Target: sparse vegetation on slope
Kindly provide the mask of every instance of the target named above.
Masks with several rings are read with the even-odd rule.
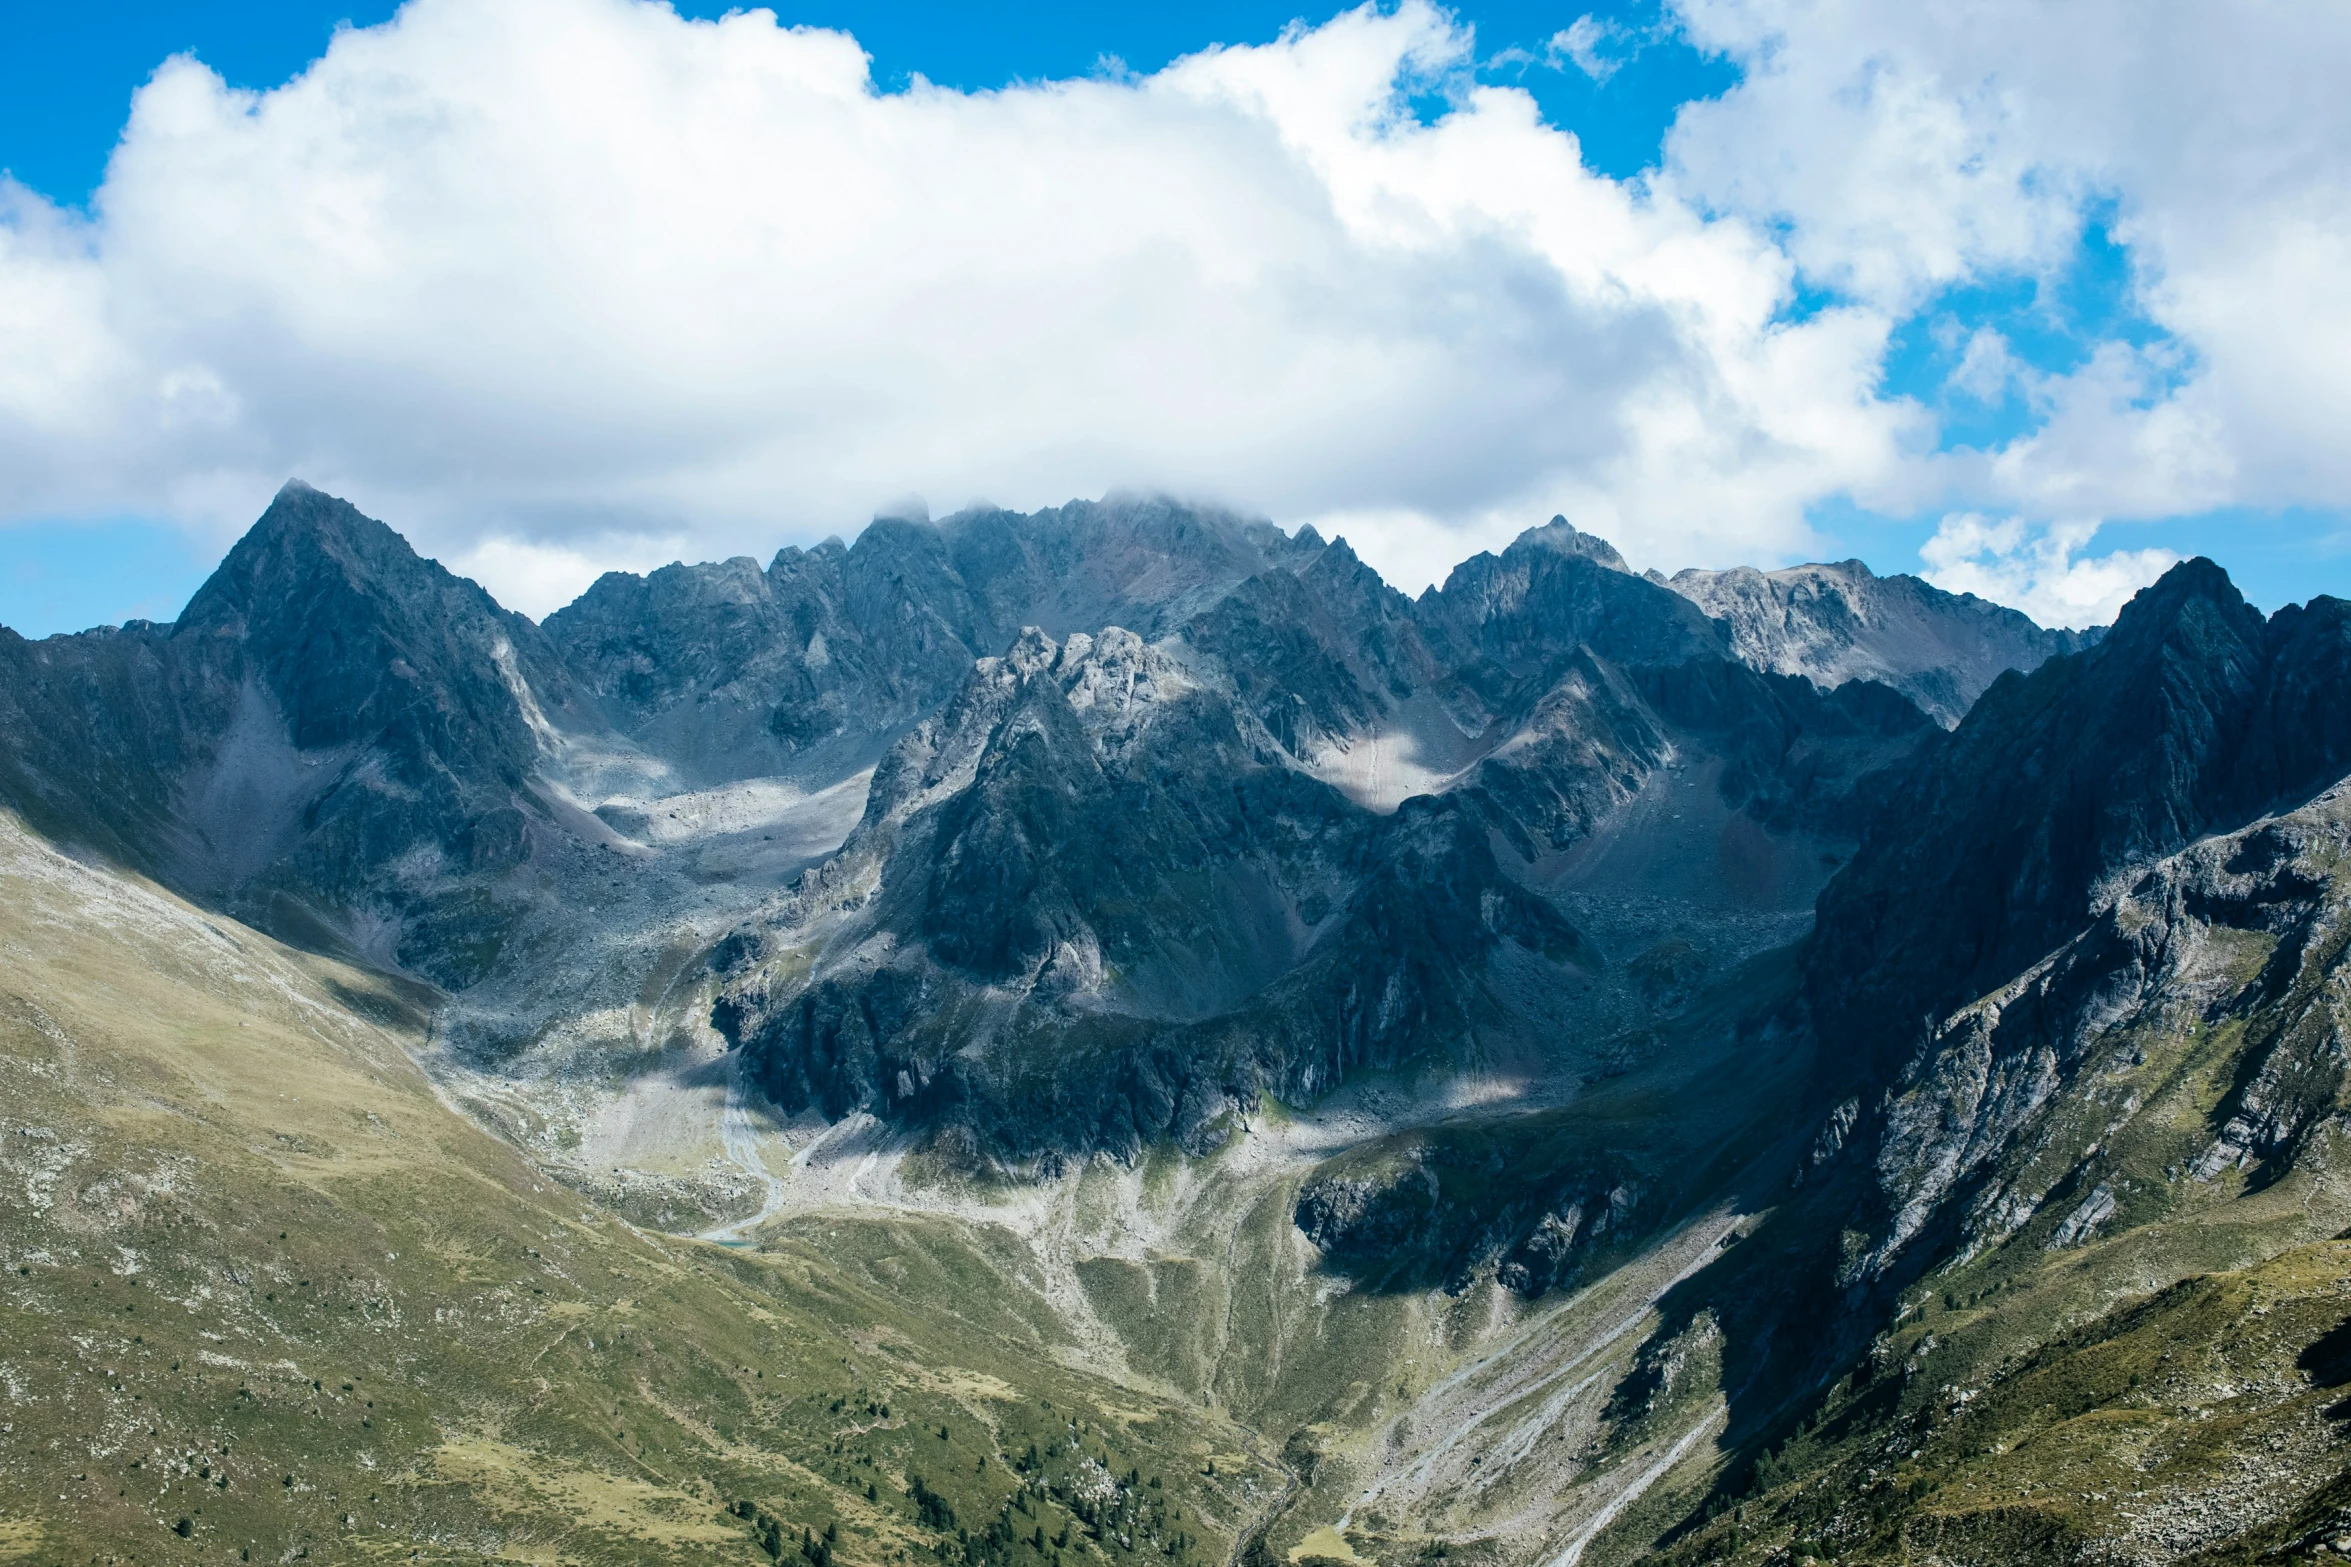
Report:
[[[878,1291],[830,1267],[815,1237],[748,1254],[645,1233],[592,1208],[440,1104],[406,1055],[419,998],[72,861],[1,823],[0,1166],[14,1190],[0,1217],[1,1348],[0,1535],[23,1560],[247,1560],[732,1561],[821,1547],[825,1561],[1082,1562],[1147,1548],[1178,1562],[1214,1563],[1273,1481],[1213,1417],[1066,1369],[1041,1314],[986,1304],[1007,1282],[971,1265],[931,1289]]]
[[[1560,522],[1407,601],[1336,542],[1153,501],[879,525],[855,546],[607,580],[544,629],[508,614],[345,505],[291,486],[177,626],[1,648],[0,797],[33,825],[0,840],[0,1335],[0,1559],[788,1561],[803,1567],[1612,1563],[2292,1559],[2346,1521],[2346,1096],[2351,610],[2327,600],[2264,620],[2207,561],[2180,567],[2088,651],[2002,677],[2072,639],[1843,568],[1666,587]],[[1866,669],[1951,716],[1992,682],[1950,735]]]

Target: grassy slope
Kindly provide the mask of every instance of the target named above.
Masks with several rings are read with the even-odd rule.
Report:
[[[1211,1563],[1279,1480],[1247,1458],[1237,1432],[1192,1408],[1067,1369],[1053,1322],[972,1239],[940,1232],[901,1246],[921,1275],[892,1290],[831,1266],[821,1230],[748,1255],[644,1233],[589,1207],[437,1100],[402,1048],[419,1015],[382,980],[293,952],[147,888],[65,860],[0,819],[0,1396],[0,1559],[657,1561],[758,1560],[762,1522],[774,1519],[787,1542],[834,1525],[841,1559],[877,1563],[937,1549],[946,1534],[919,1524],[906,1477],[919,1471],[975,1537],[994,1519],[997,1560],[1078,1564],[1105,1554],[1061,1504],[1023,1489],[1013,1466],[1036,1443],[1043,1472],[1067,1492],[1086,1481],[1111,1554],[1187,1542],[1172,1560]]]
[[[2351,1300],[2351,1242],[2299,1245],[2250,1268],[2199,1276],[2042,1337],[2018,1332],[2046,1312],[2065,1323],[2063,1298],[2082,1283],[2076,1268],[2054,1267],[1995,1311],[1931,1312],[1888,1342],[1887,1352],[1840,1387],[1759,1468],[1753,1489],[1653,1559],[1664,1563],[1771,1560],[2005,1562],[2061,1561],[2108,1553],[2122,1560],[2173,1561],[2204,1550],[2231,1562],[2341,1528],[2346,1449],[2342,1383],[2351,1372],[2311,1349],[2342,1329]]]
[[[2339,1100],[2318,1106],[2317,1130],[2293,1157],[2196,1180],[2190,1169],[2224,1118],[2256,1048],[2286,1027],[2342,1028],[2344,946],[2339,933],[2302,949],[2295,983],[2272,996],[2256,982],[2271,946],[2264,938],[2215,929],[2207,939],[2207,974],[2225,1005],[2202,993],[2100,1042],[2091,1067],[2036,1120],[1997,1173],[2006,1189],[2046,1193],[2029,1223],[1972,1256],[1963,1251],[1905,1293],[1901,1316],[1855,1370],[1759,1452],[1661,1490],[1611,1538],[1608,1559],[1634,1560],[1662,1542],[1664,1563],[1795,1560],[2023,1563],[2108,1555],[2120,1560],[2251,1559],[2351,1527],[2351,1400],[2351,1246],[2338,1237],[2351,1218],[2351,1151]],[[2083,1237],[2060,1232],[2095,1191],[2114,1194],[2115,1214]],[[2329,897],[2337,906],[2351,891],[2337,866]],[[1676,1520],[1696,1508],[1716,1514],[1693,1528]]]
[[[382,980],[290,951],[145,888],[72,863],[0,827],[0,1558],[646,1561],[761,1560],[760,1525],[837,1531],[837,1554],[856,1564],[970,1549],[918,1517],[907,1479],[921,1472],[988,1560],[1023,1567],[1156,1555],[1207,1567],[1283,1487],[1276,1450],[1308,1481],[1269,1542],[1283,1554],[1434,1436],[1462,1433],[1433,1486],[1386,1490],[1343,1542],[1389,1563],[1502,1525],[1510,1560],[1560,1533],[1720,1406],[1718,1358],[1697,1329],[1664,1346],[1652,1314],[1575,1372],[1600,1375],[1568,1410],[1551,1411],[1546,1369],[1631,1310],[1646,1249],[1594,1259],[1570,1297],[1521,1306],[1481,1275],[1459,1296],[1429,1286],[1541,1166],[1602,1151],[1635,1165],[1667,1226],[1803,1126],[1788,1113],[1799,1062],[1741,1039],[1732,1015],[1778,991],[1760,970],[1689,1030],[1725,1053],[1673,1049],[1559,1112],[1477,1117],[1412,1136],[1455,1147],[1426,1277],[1341,1281],[1289,1224],[1299,1171],[1260,1181],[1158,1155],[1130,1176],[1169,1228],[1145,1261],[1086,1260],[1077,1282],[1138,1375],[1114,1384],[1045,1294],[1026,1244],[985,1224],[867,1210],[795,1218],[749,1254],[642,1232],[588,1205],[438,1101],[406,1055],[419,1014]],[[2048,1197],[2021,1231],[1912,1290],[1902,1322],[1798,1424],[1722,1458],[1704,1441],[1592,1542],[1589,1560],[2056,1561],[2091,1545],[2164,1561],[2239,1535],[2264,1548],[2305,1544],[2341,1507],[2351,1358],[2312,1348],[2344,1336],[2351,1197],[2337,1175],[2351,1147],[2313,1146],[2283,1180],[2229,1170],[2210,1184],[2182,1176],[2238,1080],[2258,1016],[2148,1028],[2045,1116],[2002,1177]],[[1664,1348],[1684,1367],[1666,1399],[1618,1408],[1611,1389]],[[2085,1243],[2052,1248],[2055,1226],[2099,1183],[2119,1194],[2117,1215]],[[1505,1362],[1444,1394],[1447,1373],[1507,1343]],[[1029,1448],[1061,1500],[1021,1488]],[[1065,1504],[1087,1485],[1092,1531]]]
[[[1082,1255],[1074,1269],[1091,1311],[1137,1369],[1193,1400],[1230,1408],[1257,1428],[1264,1451],[1283,1451],[1303,1484],[1268,1536],[1278,1556],[1353,1510],[1348,1540],[1365,1553],[1400,1561],[1429,1541],[1499,1531],[1522,1554],[1555,1528],[1592,1515],[1654,1454],[1708,1413],[1675,1406],[1630,1431],[1600,1430],[1597,1417],[1657,1320],[1648,1302],[1721,1228],[1751,1166],[1781,1167],[1770,1152],[1801,1131],[1792,1111],[1807,1059],[1791,1040],[1747,1038],[1738,1023],[1786,992],[1786,954],[1770,954],[1674,1027],[1674,1038],[1639,1067],[1554,1110],[1472,1112],[1365,1144],[1318,1167],[1343,1173],[1380,1172],[1425,1154],[1437,1179],[1436,1201],[1405,1250],[1365,1272],[1325,1262],[1291,1222],[1306,1166],[1250,1164],[1233,1150],[1197,1163],[1163,1151],[1127,1177],[1098,1169],[1084,1176],[1106,1216],[1136,1207],[1158,1237],[1142,1258]],[[1500,1247],[1553,1199],[1554,1169],[1606,1168],[1640,1184],[1642,1201],[1620,1240],[1594,1248],[1568,1286],[1528,1303],[1494,1282]],[[1426,1474],[1403,1474],[1434,1450]]]

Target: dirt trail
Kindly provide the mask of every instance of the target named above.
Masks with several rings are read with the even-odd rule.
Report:
[[[742,1079],[743,1063],[739,1052],[731,1065],[726,1100],[720,1123],[722,1143],[728,1159],[760,1183],[764,1194],[763,1206],[752,1216],[703,1232],[699,1238],[725,1246],[750,1245],[760,1229],[782,1211],[789,1198],[789,1183],[772,1172],[761,1153],[761,1139],[752,1122]]]

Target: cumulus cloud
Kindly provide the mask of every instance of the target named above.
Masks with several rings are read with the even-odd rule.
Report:
[[[2179,0],[1941,0],[1678,0],[1687,35],[1743,64],[1743,81],[1719,100],[1688,107],[1672,132],[1670,164],[1682,199],[1776,223],[1807,279],[1900,318],[1944,290],[1992,277],[2055,278],[2075,259],[2086,221],[2100,214],[2129,255],[2129,305],[2166,334],[2166,343],[2107,342],[2075,372],[2035,387],[2050,425],[1983,463],[1924,463],[1943,483],[2033,515],[2155,516],[2217,505],[2351,505],[2351,448],[2332,436],[2351,414],[2351,293],[2341,286],[2351,252],[2351,101],[2339,88],[2351,65],[2351,10],[2317,0],[2223,8]],[[1987,385],[1992,367],[1979,358],[1966,371]]]
[[[0,518],[130,511],[234,528],[290,473],[351,496],[533,610],[599,564],[635,564],[660,548],[710,557],[847,531],[898,494],[1035,506],[1119,488],[1160,488],[1339,530],[1406,587],[1558,510],[1615,539],[1639,565],[1785,560],[1814,546],[1809,512],[1835,496],[1901,515],[1951,506],[2041,522],[2235,500],[2332,504],[2351,496],[2351,454],[2331,437],[2346,411],[2344,111],[2336,14],[2307,4],[2225,15],[2172,5],[2161,23],[2121,0],[1904,6],[1834,0],[1681,0],[1668,25],[1743,67],[1740,87],[1682,112],[1661,169],[1629,182],[1595,175],[1523,92],[1478,84],[1471,34],[1425,0],[1354,11],[1259,47],[1211,49],[1162,70],[976,92],[875,90],[856,40],[752,11],[703,24],[641,0],[413,0],[387,25],[345,31],[301,78],[255,95],[175,58],[143,90],[87,218],[0,187]],[[1939,289],[1979,276],[2060,268],[2093,201],[2115,209],[2142,306],[2170,335],[2115,344],[2033,394],[2046,420],[1995,452],[1939,453],[1932,413],[1881,387],[1890,334]],[[1579,21],[1557,47],[1597,77],[1626,40]],[[1963,390],[2024,375],[1991,338],[1963,366]],[[1434,92],[1452,107],[1428,123],[1409,104]]]
[[[540,619],[574,600],[607,571],[647,572],[685,556],[703,558],[690,534],[653,537],[601,535],[578,546],[493,534],[473,542],[442,561],[448,568],[485,586],[502,605]]]
[[[2115,550],[2093,558],[2079,555],[2100,527],[2096,522],[2062,522],[2035,529],[2018,518],[1993,519],[1965,512],[1946,517],[1920,552],[1927,580],[1952,593],[1971,593],[2019,608],[2043,625],[2078,628],[2109,623],[2133,594],[2158,578],[2180,558],[2166,549]]]
[[[704,25],[628,0],[418,0],[386,27],[345,32],[303,78],[262,96],[233,92],[193,60],[172,61],[141,94],[89,227],[19,200],[0,288],[29,305],[2,358],[71,367],[69,387],[24,389],[41,419],[11,419],[0,503],[11,510],[218,505],[233,519],[287,471],[351,493],[439,544],[490,529],[563,546],[685,530],[716,549],[838,529],[904,488],[1033,505],[1122,486],[1168,488],[1266,509],[1292,523],[1337,514],[1410,516],[1473,547],[1564,508],[1660,557],[1797,548],[1806,503],[1847,476],[1890,463],[1908,415],[1863,391],[1882,328],[1850,312],[1775,328],[1788,268],[1763,237],[1589,173],[1522,94],[1468,85],[1469,37],[1425,4],[1351,14],[1261,48],[1209,51],[1149,78],[1067,82],[988,93],[875,93],[853,40],[751,13]],[[1401,93],[1450,82],[1460,104],[1437,125],[1416,122]]]
[[[1998,402],[2027,369],[2012,351],[2005,335],[1989,327],[1977,329],[1969,335],[1957,367],[1948,378],[1948,384],[1955,390],[1979,403]]]
[[[1890,461],[1907,416],[1861,394],[1880,329],[1849,314],[1775,328],[1788,268],[1766,239],[1589,172],[1523,94],[1473,85],[1469,35],[1427,4],[1354,12],[1263,47],[1209,50],[1152,75],[978,92],[876,93],[854,40],[752,12],[701,24],[634,0],[416,0],[387,26],[343,32],[304,77],[264,95],[233,91],[194,60],[172,60],[141,93],[88,226],[18,200],[0,267],[8,362],[66,366],[62,389],[0,387],[10,417],[0,503],[11,511],[219,504],[237,520],[287,472],[351,494],[453,553],[485,531],[592,554],[610,540],[683,533],[713,551],[848,528],[903,490],[1032,506],[1121,487],[1171,489],[1304,521],[1340,514],[1409,516],[1457,536],[1452,556],[1567,507],[1662,555],[1799,546],[1804,505],[1826,485]],[[1404,94],[1437,83],[1459,99],[1436,125],[1414,119]]]

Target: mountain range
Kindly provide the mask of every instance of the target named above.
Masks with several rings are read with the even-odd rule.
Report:
[[[18,1440],[0,1458],[0,1555],[689,1560],[778,1556],[1055,1567],[1157,1552],[1184,1562],[2023,1561],[2288,1559],[2351,1535],[2344,1037],[2351,607],[2325,598],[2263,617],[2208,560],[2178,565],[2101,633],[2072,633],[1860,563],[1637,575],[1611,546],[1556,518],[1407,598],[1338,541],[1156,496],[873,522],[852,543],[604,579],[536,624],[345,503],[290,483],[175,621],[0,643],[0,808],[6,808],[1,1164],[26,1197],[0,1229],[11,1307],[0,1358]]]

